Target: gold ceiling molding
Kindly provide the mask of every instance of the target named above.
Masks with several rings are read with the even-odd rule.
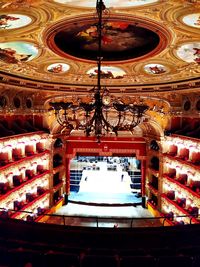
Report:
[[[176,29],[182,29],[185,33],[186,31],[193,34],[199,35],[199,29],[186,24],[185,22],[184,24],[183,18],[189,15],[200,13],[200,2],[198,5],[190,6],[192,5],[186,6],[184,5],[178,6],[175,8],[170,8],[165,14],[165,16],[163,16],[163,20],[168,19],[166,20],[171,21]]]
[[[84,95],[94,86],[91,84],[86,87],[76,84],[72,85],[68,84],[58,84],[51,82],[51,84],[41,82],[32,80],[27,80],[20,77],[15,78],[8,75],[4,75],[0,74],[1,83],[0,85],[0,89],[3,90],[7,88],[19,90],[24,90],[31,91],[36,93],[39,92],[44,95],[48,94],[56,96],[64,92],[67,95],[71,94],[78,95]],[[186,93],[186,92],[190,93],[195,92],[200,89],[200,78],[195,81],[179,82],[173,83],[154,85],[150,85],[146,86],[142,84],[136,87],[130,84],[127,88],[123,83],[122,86],[118,85],[113,87],[109,86],[110,93],[116,93],[120,94],[124,93],[131,96],[132,95],[154,96],[162,94],[162,96],[168,93],[174,95],[178,93]],[[131,81],[135,79],[133,77]],[[51,81],[49,78],[47,81]]]
[[[44,0],[1,0],[1,8],[4,9],[12,9],[10,10],[14,9],[29,8],[34,6],[38,6],[44,2]]]
[[[15,16],[18,15],[23,15],[28,17],[32,20],[31,21],[28,25],[25,25],[21,27],[13,29],[14,28],[9,29],[9,27],[7,28],[0,28],[0,30],[1,36],[8,37],[12,36],[14,38],[19,38],[22,34],[23,38],[27,33],[31,34],[32,32],[33,36],[37,30],[41,31],[42,28],[45,27],[45,23],[52,20],[53,16],[53,15],[50,10],[42,8],[43,7],[37,8],[33,7],[29,9],[11,10],[5,10],[0,8],[0,16],[3,15],[10,15],[15,14]]]
[[[106,20],[119,21],[130,23],[134,23],[132,24],[153,31],[159,35],[160,41],[158,45],[155,49],[148,53],[143,56],[138,57],[121,61],[120,60],[116,61],[105,61],[107,62],[102,61],[103,64],[122,64],[131,63],[136,61],[145,60],[158,54],[166,48],[170,44],[171,40],[171,34],[169,30],[159,23],[144,17],[130,16],[123,14],[117,15],[112,15],[108,16],[110,17]],[[49,27],[43,32],[43,41],[52,51],[65,58],[74,60],[80,62],[79,65],[95,62],[88,59],[79,59],[76,57],[69,54],[68,55],[64,52],[59,49],[57,49],[54,40],[55,36],[59,31],[63,30],[67,27],[70,28],[70,25],[78,24],[81,22],[90,23],[94,23],[94,15],[88,14],[87,15],[75,17],[73,18],[69,18],[63,21],[57,22]]]

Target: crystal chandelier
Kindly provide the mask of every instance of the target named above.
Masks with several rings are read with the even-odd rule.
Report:
[[[117,136],[119,131],[128,131],[133,132],[133,129],[142,122],[146,111],[148,110],[148,106],[141,101],[136,103],[125,103],[118,99],[111,97],[107,88],[101,85],[101,63],[103,59],[101,54],[102,48],[101,46],[103,34],[103,14],[108,12],[102,0],[97,0],[96,9],[98,20],[96,27],[97,27],[98,52],[97,61],[97,85],[92,89],[93,95],[88,97],[91,101],[85,101],[79,100],[77,103],[60,101],[61,102],[51,102],[49,103],[54,112],[57,121],[62,127],[61,133],[65,132],[69,133],[73,130],[83,130],[86,136],[90,136],[92,135],[96,137],[98,142],[100,142],[101,137],[105,136],[113,132]]]

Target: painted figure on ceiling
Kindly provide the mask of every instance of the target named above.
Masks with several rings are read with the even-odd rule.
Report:
[[[194,48],[192,49],[196,52],[194,52],[194,56],[196,56],[194,60],[196,63],[200,64],[200,48]]]
[[[197,20],[194,24],[195,25],[199,26],[200,24],[200,15]]]
[[[159,1],[157,0],[120,0],[104,0],[105,5],[107,8],[114,7],[124,7],[139,6],[141,5],[153,3]],[[93,0],[54,0],[55,2],[65,4],[70,4],[75,6],[84,7],[95,7],[95,1]]]
[[[156,65],[152,67],[149,67],[149,68],[151,72],[151,73],[156,74],[160,74],[165,72],[165,70],[163,68]]]
[[[21,62],[27,61],[32,55],[20,54],[17,53],[16,50],[15,50],[11,48],[3,48],[5,49],[0,48],[0,60],[1,60],[7,63],[15,64]]]
[[[1,15],[0,16],[0,28],[8,28],[10,27],[9,22],[10,21],[20,20],[19,19],[19,18],[7,15],[3,15],[5,14]]]
[[[128,27],[130,26],[128,23],[124,22],[116,21],[118,22],[106,22],[102,30],[102,43],[103,49],[107,50],[113,50],[113,46],[118,50],[120,51],[126,49],[128,48],[126,47],[135,47],[139,46],[143,41],[144,43],[144,38],[138,37],[140,36],[135,37],[133,31]],[[96,43],[98,39],[97,25],[91,25],[90,27],[84,30],[79,32],[76,36],[83,39],[87,42],[84,46],[87,49],[92,49],[96,48]]]
[[[101,71],[100,75],[102,79],[119,79],[124,77],[121,75],[119,75],[115,76],[111,71],[107,70],[108,71],[101,70]],[[89,74],[89,77],[92,78],[97,78],[98,70],[97,69],[93,71],[95,72]]]
[[[58,64],[54,66],[47,70],[50,72],[56,73],[60,73],[63,72],[63,68],[62,64]]]
[[[6,3],[1,6],[3,8],[12,8],[16,9],[14,8],[26,7],[35,6],[41,3],[44,0],[3,0],[2,3]]]

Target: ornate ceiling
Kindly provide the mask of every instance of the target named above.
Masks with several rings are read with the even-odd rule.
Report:
[[[101,84],[108,88],[113,97],[119,97],[123,103],[137,102],[140,95],[149,108],[148,114],[150,123],[143,123],[141,129],[137,129],[139,136],[141,130],[148,135],[154,134],[162,135],[163,130],[169,126],[169,118],[175,114],[179,116],[184,109],[187,117],[192,113],[199,118],[200,89],[200,0],[104,0],[105,5],[110,9],[104,14],[104,24],[102,42],[103,55],[101,79]],[[77,97],[81,97],[83,103],[89,101],[87,95],[97,83],[97,69],[96,62],[97,50],[95,0],[0,0],[0,111],[7,107],[9,112],[18,111],[22,108],[42,112],[49,109],[48,102],[70,98],[70,101],[77,101]],[[47,116],[47,122],[51,129],[58,128],[54,116]],[[189,109],[185,107],[188,101],[190,105]]]
[[[145,93],[155,91],[183,89],[198,85],[200,73],[200,1],[162,0],[108,0],[104,3],[110,8],[105,17],[105,29],[103,39],[102,83],[108,86],[114,92],[124,91],[131,94],[140,91]],[[72,90],[76,92],[76,88],[82,88],[82,92],[89,90],[96,82],[96,65],[95,60],[96,56],[95,15],[95,0],[50,0],[46,1],[28,0],[3,0],[0,5],[0,73],[8,82],[11,77],[15,79],[20,78],[21,82],[28,84],[35,83],[40,84],[51,83],[50,89],[60,91]]]

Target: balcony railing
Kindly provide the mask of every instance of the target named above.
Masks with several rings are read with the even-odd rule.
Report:
[[[145,227],[160,227],[169,226],[168,219],[164,214],[160,213],[162,216],[152,217],[133,217],[129,218],[125,217],[113,217],[78,215],[79,216],[73,215],[65,215],[51,214],[48,209],[43,215],[39,214],[36,218],[35,216],[36,214],[30,211],[20,210],[20,212],[28,215],[33,216],[35,222],[46,222],[51,224],[55,224],[67,226],[81,226],[97,228],[100,227],[109,228],[113,227],[114,228],[122,228]],[[198,217],[191,215],[182,214],[180,215],[176,215],[176,218],[188,218],[189,224],[199,224],[200,222]],[[14,210],[6,210],[0,207],[0,218],[6,219],[10,218],[9,214],[13,214]],[[172,220],[170,225],[177,225],[175,221]],[[46,221],[45,219],[46,216]]]

